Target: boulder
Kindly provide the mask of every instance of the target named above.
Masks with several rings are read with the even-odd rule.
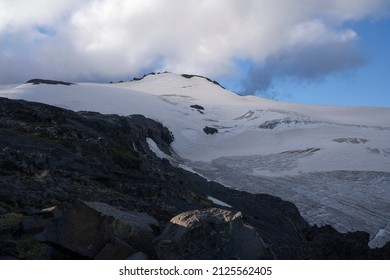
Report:
[[[161,259],[257,259],[270,258],[271,253],[267,246],[254,228],[244,222],[241,212],[234,212],[217,208],[210,208],[212,209],[198,210],[186,212],[174,217],[166,227],[161,235],[156,240],[157,255]]]
[[[218,133],[218,129],[206,126],[203,130],[206,134],[210,135],[211,133],[211,135],[217,133]]]
[[[64,210],[62,215],[53,226],[48,228],[42,233],[37,236],[38,240],[56,244],[80,255],[88,258],[114,256],[123,256],[121,252],[117,253],[113,253],[113,248],[118,248],[123,244],[117,240],[120,240],[130,245],[124,257],[125,259],[133,253],[141,250],[151,255],[155,254],[154,253],[152,242],[154,235],[154,229],[159,226],[158,222],[153,218],[145,213],[125,211],[121,211],[106,203],[96,202],[77,201],[75,204],[67,206]],[[130,250],[130,246],[136,250],[134,251]]]

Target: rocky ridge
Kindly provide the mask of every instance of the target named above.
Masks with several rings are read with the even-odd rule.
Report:
[[[214,182],[210,182],[195,174],[174,167],[165,159],[158,158],[151,150],[146,140],[150,137],[164,153],[169,154],[173,135],[162,125],[141,115],[124,117],[116,115],[104,115],[93,112],[75,112],[43,104],[0,98],[0,258],[5,259],[390,259],[390,245],[371,251],[367,245],[369,236],[362,232],[341,234],[330,227],[310,227],[303,219],[294,204],[269,195],[248,193],[226,188]],[[212,203],[209,197],[217,198],[232,207],[227,207]]]

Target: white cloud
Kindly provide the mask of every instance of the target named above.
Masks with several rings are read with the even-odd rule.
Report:
[[[361,63],[361,56],[354,50],[359,36],[352,30],[343,28],[343,22],[370,17],[383,16],[389,5],[389,0],[334,0],[330,1],[296,0],[202,0],[194,1],[172,0],[68,0],[62,1],[40,0],[0,0],[0,82],[22,81],[34,77],[56,78],[77,80],[88,79],[107,79],[134,75],[146,70],[167,70],[175,72],[187,72],[205,75],[217,76],[234,74],[236,70],[235,61],[242,59],[253,62],[256,70],[252,71],[253,87],[259,86],[255,81],[262,80],[272,83],[273,76],[290,76],[308,79],[355,67]],[[316,54],[322,54],[319,60]]]

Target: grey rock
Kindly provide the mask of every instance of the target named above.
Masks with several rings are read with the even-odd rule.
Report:
[[[215,208],[191,211],[183,213],[173,218],[164,230],[162,234],[156,239],[158,257],[162,259],[256,259],[269,258],[271,254],[267,246],[254,228],[244,222],[241,212],[236,212]]]
[[[0,207],[0,215],[8,213],[8,211],[4,208]]]

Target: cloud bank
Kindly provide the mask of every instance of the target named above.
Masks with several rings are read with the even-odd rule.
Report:
[[[234,76],[241,70],[237,61],[246,61],[250,63],[246,79],[243,83],[246,93],[269,89],[275,79],[284,77],[305,80],[316,80],[333,73],[353,69],[365,62],[358,48],[359,38],[357,32],[344,27],[347,22],[384,16],[389,7],[389,0],[334,0],[324,1],[302,0],[202,0],[194,1],[172,0],[65,0],[61,1],[41,0],[0,0],[0,83],[21,82],[34,77],[65,79],[76,81],[89,80],[105,80],[125,78],[148,71],[166,70],[181,73],[185,72],[209,76],[213,78]]]

